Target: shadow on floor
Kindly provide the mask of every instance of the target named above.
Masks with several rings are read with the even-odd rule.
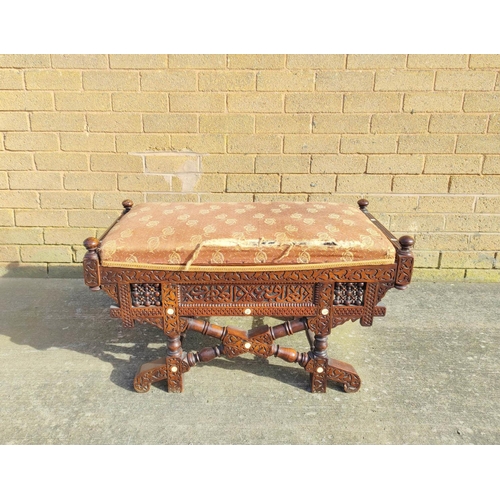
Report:
[[[133,379],[142,364],[165,356],[166,344],[163,332],[152,325],[136,323],[135,328],[123,328],[120,319],[110,318],[108,309],[115,302],[103,292],[90,292],[81,280],[63,279],[32,280],[1,278],[0,291],[3,297],[4,320],[0,331],[18,345],[29,346],[37,350],[67,349],[86,355],[93,356],[112,365],[111,382],[127,390],[133,391]],[[300,367],[275,358],[266,359],[246,354],[237,358],[217,358],[206,364],[200,363],[191,370],[200,370],[210,365],[227,370],[239,370],[261,377],[273,378],[291,386],[309,390],[309,375]],[[219,344],[218,340],[188,330],[182,349],[188,352]],[[309,348],[305,333],[301,332],[281,340],[281,345],[293,347],[300,352],[307,352]],[[270,318],[243,318],[252,322],[247,328],[254,328],[270,322],[277,325],[280,321]],[[228,318],[217,324],[230,325],[234,318]],[[341,387],[329,382],[329,388],[342,391]],[[156,387],[166,386],[161,381]],[[36,283],[43,283],[39,290]]]

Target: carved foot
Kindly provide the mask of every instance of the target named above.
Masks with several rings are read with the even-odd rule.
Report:
[[[134,380],[134,388],[137,392],[144,393],[149,391],[152,383],[158,382],[163,380],[167,380],[167,388],[168,392],[173,392],[180,393],[183,389],[183,373],[189,370],[189,366],[179,358],[161,358],[154,361],[142,365]]]
[[[165,358],[161,358],[142,365],[134,379],[134,388],[137,392],[144,393],[149,391],[152,383],[167,379],[168,375],[167,368],[165,362]]]
[[[331,380],[335,384],[343,386],[344,391],[350,393],[359,391],[361,383],[360,378],[354,368],[349,364],[338,360],[327,358],[311,358],[304,368],[310,374],[311,392],[316,393],[322,393],[326,392],[327,384],[327,380]]]
[[[353,366],[347,363],[333,359],[328,359],[327,374],[328,379],[339,385],[342,385],[345,392],[352,393],[358,391],[361,385],[361,381],[359,376]]]

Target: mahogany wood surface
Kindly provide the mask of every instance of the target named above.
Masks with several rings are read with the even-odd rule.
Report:
[[[199,363],[208,362],[220,356],[232,358],[248,353],[265,358],[274,356],[291,363],[296,363],[309,373],[311,392],[326,392],[328,380],[340,386],[347,392],[356,392],[362,383],[355,369],[350,364],[327,357],[328,339],[331,329],[348,321],[360,320],[361,326],[371,326],[374,316],[385,316],[385,307],[377,305],[390,288],[405,289],[411,281],[413,258],[411,248],[414,242],[410,236],[403,236],[398,240],[367,211],[368,200],[358,200],[359,207],[393,244],[396,250],[394,264],[334,267],[325,269],[267,270],[264,265],[261,271],[175,271],[106,267],[101,264],[98,252],[99,240],[91,237],[83,241],[87,251],[83,261],[85,283],[92,290],[103,290],[117,303],[110,308],[111,317],[121,318],[124,327],[133,327],[136,321],[151,324],[163,330],[167,346],[165,358],[142,364],[134,380],[134,389],[139,392],[147,392],[153,383],[165,380],[169,392],[183,392],[184,373]],[[196,318],[212,316],[265,316],[294,318],[273,328],[266,325],[247,331],[228,326],[222,327]],[[188,330],[216,338],[221,343],[214,347],[206,347],[197,352],[187,353],[182,350],[182,342]],[[294,349],[275,344],[276,340],[302,331],[306,332],[311,348],[308,352],[299,352]],[[133,208],[133,201],[125,200],[123,215]]]

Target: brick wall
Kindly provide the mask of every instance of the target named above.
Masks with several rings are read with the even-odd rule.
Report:
[[[79,276],[84,238],[99,234],[119,214],[122,200],[254,201],[269,200],[336,200],[354,202],[362,196],[369,198],[371,211],[398,236],[406,232],[416,237],[417,279],[500,281],[500,55],[258,55],[0,55],[0,269],[5,276]]]

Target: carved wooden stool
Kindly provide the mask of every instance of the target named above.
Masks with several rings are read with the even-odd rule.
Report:
[[[118,303],[111,307],[111,316],[121,318],[125,327],[133,327],[135,321],[150,323],[162,329],[168,339],[166,357],[144,364],[135,376],[134,385],[137,392],[146,392],[155,381],[166,380],[169,392],[183,391],[183,375],[199,362],[206,362],[222,355],[232,358],[248,352],[265,358],[272,356],[300,365],[309,373],[312,392],[325,392],[328,380],[341,385],[346,392],[356,392],[360,386],[360,379],[352,365],[327,357],[327,338],[332,328],[350,320],[360,320],[361,325],[370,327],[374,316],[385,316],[385,307],[377,305],[389,288],[404,289],[410,282],[413,264],[411,236],[403,236],[398,240],[367,211],[368,200],[359,200],[359,208],[339,203],[142,203],[134,207],[132,201],[124,200],[124,213],[99,240],[90,237],[83,243],[87,249],[83,264],[85,283],[93,290],[102,289]],[[292,320],[275,327],[263,326],[247,331],[231,327],[221,327],[196,318],[201,316],[255,316],[288,317]],[[220,345],[187,353],[182,350],[182,341],[189,330],[220,339]],[[301,331],[306,331],[310,346],[310,352],[301,352],[275,344],[276,340]]]

